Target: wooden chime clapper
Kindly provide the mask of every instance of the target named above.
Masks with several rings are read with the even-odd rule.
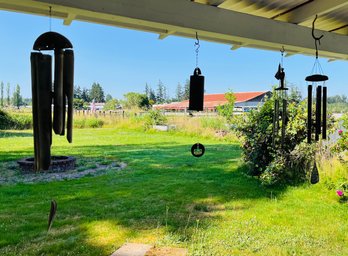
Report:
[[[67,140],[72,143],[73,113],[73,100],[74,58],[73,47],[70,41],[59,33],[53,32],[46,32],[38,37],[34,44],[33,49],[39,52],[31,52],[32,99],[32,106],[34,134],[34,150],[35,154],[34,161],[34,167],[36,171],[43,170],[48,170],[51,160],[50,150],[52,141],[52,126],[55,133],[60,135],[64,135],[65,126],[67,127]],[[54,87],[52,92],[52,59],[51,55],[40,53],[44,50],[54,50]],[[65,124],[66,105],[68,106],[67,113],[67,124]],[[52,97],[53,99],[53,126],[52,123]]]
[[[315,141],[319,141],[321,133],[323,139],[327,139],[327,88],[324,83],[329,79],[328,76],[321,74],[322,70],[320,64],[318,60],[318,46],[317,44],[323,36],[317,37],[314,34],[314,27],[317,16],[317,14],[312,24],[312,36],[315,41],[316,57],[314,66],[313,70],[317,69],[319,72],[306,77],[305,79],[308,83],[308,97],[307,114],[308,112],[307,121],[307,142],[312,144],[312,131],[315,127]],[[319,174],[315,159],[314,158],[313,168],[311,173],[311,177],[310,181],[313,185],[319,182]],[[316,88],[315,109],[315,121],[313,122],[312,112],[312,108],[313,98],[312,99],[313,84]]]
[[[285,87],[285,74],[284,69],[280,63],[278,66],[277,74],[276,72],[275,77],[279,82],[279,87],[275,89],[276,91],[280,92],[280,97],[276,97],[275,99],[274,106],[273,127],[273,135],[272,142],[273,148],[275,145],[275,140],[278,134],[278,130],[280,126],[279,123],[279,119],[281,116],[281,145],[283,146],[284,144],[286,127],[287,119],[287,106],[286,91],[289,89]],[[280,98],[282,106],[282,110],[280,112],[280,103],[279,98]],[[283,56],[284,50],[281,50],[282,58]]]

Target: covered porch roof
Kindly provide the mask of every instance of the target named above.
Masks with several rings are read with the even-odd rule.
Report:
[[[49,16],[49,6],[52,6],[52,16],[63,20],[64,24],[68,25],[75,20],[90,22],[157,33],[160,40],[172,35],[194,38],[197,31],[200,39],[231,45],[231,49],[237,49],[241,47],[247,47],[274,50],[278,50],[284,47],[288,55],[301,53],[302,54],[311,55],[315,53],[311,27],[315,14],[319,15],[316,25],[315,35],[324,35],[319,49],[320,56],[332,59],[348,59],[348,1],[344,0],[197,0],[78,0],[71,1],[66,0],[0,0],[0,9],[4,10]]]

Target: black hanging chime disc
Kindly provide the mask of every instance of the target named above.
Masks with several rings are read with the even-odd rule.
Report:
[[[199,143],[195,143],[191,148],[191,154],[195,157],[200,157],[204,155],[205,151],[205,149],[204,145]]]

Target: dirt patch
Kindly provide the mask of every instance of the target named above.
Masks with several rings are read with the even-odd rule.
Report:
[[[10,184],[25,183],[33,183],[46,182],[66,180],[77,179],[87,176],[96,176],[103,175],[107,173],[120,171],[124,169],[127,165],[122,162],[110,162],[106,164],[100,163],[96,161],[91,160],[87,162],[81,160],[75,168],[75,169],[64,172],[41,172],[25,173],[21,172],[16,161],[3,163],[0,164],[0,185]],[[94,164],[90,164],[91,161]]]

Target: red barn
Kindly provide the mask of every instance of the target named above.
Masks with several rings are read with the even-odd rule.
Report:
[[[235,108],[241,111],[247,111],[251,109],[257,108],[261,104],[263,104],[265,98],[271,95],[271,91],[263,91],[261,92],[238,92],[234,93],[236,99],[235,104]],[[222,105],[228,103],[227,99],[225,98],[225,94],[204,94],[204,111],[215,112],[217,106]],[[164,104],[154,105],[153,108],[168,111],[187,111],[189,103],[190,101],[186,100],[181,102],[175,102]]]

